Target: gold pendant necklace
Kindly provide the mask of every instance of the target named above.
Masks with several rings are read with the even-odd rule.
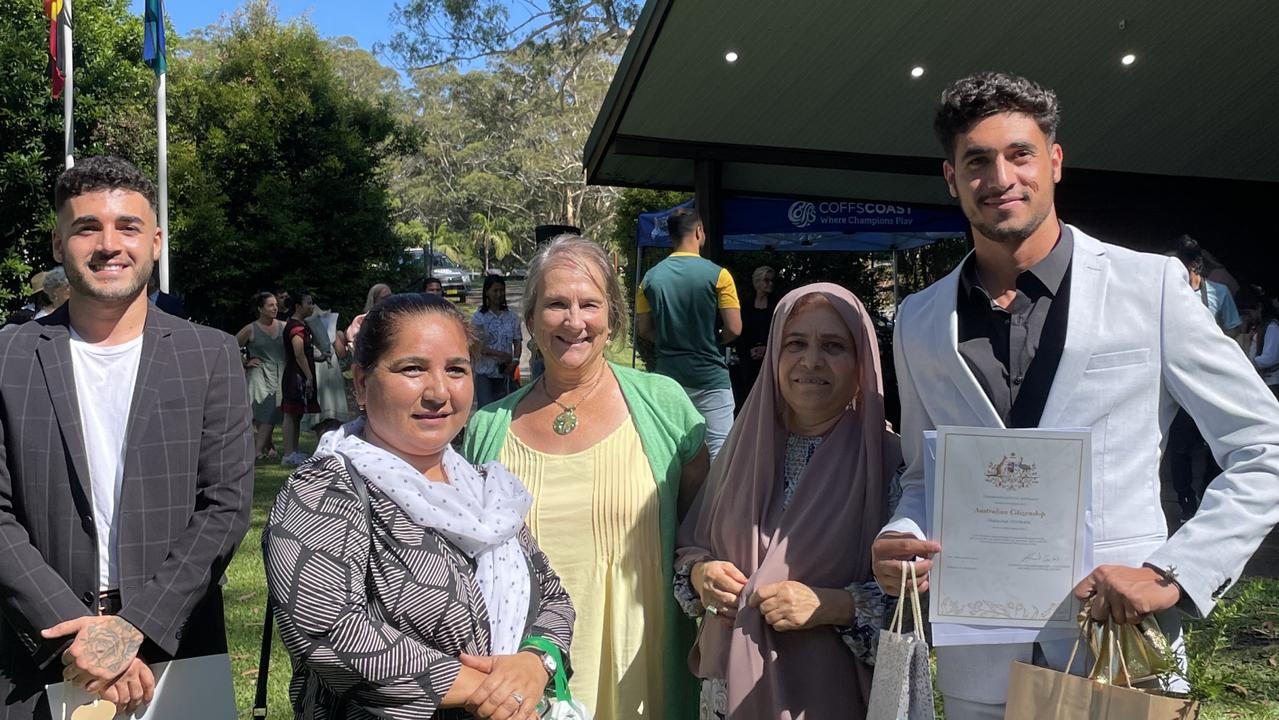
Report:
[[[542,379],[543,391],[549,399],[563,410],[556,415],[552,423],[552,429],[557,435],[564,436],[574,431],[578,425],[578,420],[575,412],[576,408],[590,396],[598,385],[601,376],[597,376],[594,383],[584,396],[572,405],[565,405],[550,395],[544,373]]]

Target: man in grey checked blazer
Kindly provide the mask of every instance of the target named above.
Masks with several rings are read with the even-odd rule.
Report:
[[[149,663],[226,652],[220,580],[249,522],[253,473],[250,413],[238,349],[230,336],[162,313],[146,299],[146,281],[160,252],[162,234],[156,225],[154,187],[132,165],[114,158],[88,158],[58,178],[53,254],[65,266],[72,288],[71,300],[50,316],[0,333],[0,720],[48,717],[43,685],[67,679],[127,708],[149,699],[154,685]]]

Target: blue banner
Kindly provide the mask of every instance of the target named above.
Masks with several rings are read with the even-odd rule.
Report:
[[[726,197],[723,216],[725,249],[729,251],[767,250],[784,251],[881,251],[909,249],[924,246],[941,239],[965,236],[969,223],[958,209],[933,209],[880,201],[823,200],[800,200],[766,197],[732,196]],[[640,214],[638,240],[640,247],[669,247],[671,243],[665,224],[666,218],[675,208]],[[693,207],[691,200],[676,207]]]

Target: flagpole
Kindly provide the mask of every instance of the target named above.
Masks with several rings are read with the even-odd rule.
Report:
[[[160,291],[170,293],[169,252],[170,237],[168,215],[168,173],[167,150],[167,72],[161,72],[158,76],[157,87],[158,173],[159,224],[162,231],[162,248],[159,269]]]
[[[72,44],[73,40],[73,16],[72,0],[64,0],[66,16],[70,21],[62,24],[63,35],[62,42],[65,48],[64,65],[65,82],[62,92],[64,103],[64,153],[65,167],[69,169],[74,166],[74,130],[73,97],[74,93]]]

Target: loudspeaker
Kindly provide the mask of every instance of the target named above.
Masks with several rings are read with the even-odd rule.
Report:
[[[557,236],[564,234],[580,234],[580,228],[569,225],[548,224],[535,226],[535,242],[539,246]]]

